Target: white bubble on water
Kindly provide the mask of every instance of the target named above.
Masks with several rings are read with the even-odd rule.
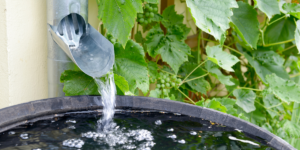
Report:
[[[167,129],[168,132],[173,132],[175,130],[172,128]]]
[[[29,139],[28,134],[26,133],[24,133],[19,136],[24,140]]]
[[[121,128],[115,127],[114,130],[104,132],[100,132],[96,133],[97,132],[92,132],[82,133],[82,137],[88,138],[92,138],[96,141],[101,141],[101,143],[109,145],[110,147],[119,146],[123,147],[125,149],[142,149],[140,148],[145,149],[150,148],[150,149],[156,144],[153,142],[154,138],[149,130],[141,129],[125,131]],[[140,144],[139,146],[135,146],[134,144],[135,142]]]
[[[76,127],[74,126],[70,126],[67,128],[72,129],[76,129]]]
[[[126,149],[131,150],[132,149],[136,149],[136,146],[134,145],[124,145],[123,148]]]
[[[12,135],[16,134],[15,133],[15,131],[11,131],[7,134]]]
[[[79,148],[83,148],[81,147],[85,144],[83,140],[79,139],[71,139],[63,141],[62,145],[68,147],[73,148],[71,147]]]
[[[75,125],[76,121],[77,120],[67,120],[66,123],[74,123]]]
[[[174,134],[170,135],[169,134],[168,138],[176,139],[178,137]]]
[[[194,131],[190,131],[190,134],[192,135],[196,135],[198,134]]]
[[[179,142],[177,143],[184,144],[186,143],[186,141],[182,139],[177,141]]]
[[[153,136],[152,136],[150,131],[142,129],[141,130],[137,130],[136,135],[134,138],[135,140],[140,141],[144,140],[151,141],[153,140]]]
[[[161,120],[156,120],[155,123],[157,125],[161,125],[162,124]]]

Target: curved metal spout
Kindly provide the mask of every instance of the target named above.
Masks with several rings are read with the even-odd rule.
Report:
[[[88,0],[47,0],[47,11],[48,43],[48,91],[49,97],[59,97],[64,96],[63,87],[63,83],[60,83],[60,75],[66,70],[72,70],[77,69],[76,65],[85,73],[93,77],[100,77],[107,73],[112,68],[114,61],[114,52],[113,45],[95,29],[87,23],[88,17]]]
[[[82,33],[82,36],[75,38],[73,38],[77,36],[72,36],[71,40],[65,31],[62,36],[58,31],[55,32],[52,27],[50,31],[53,39],[65,52],[78,67],[85,73],[90,76],[95,77],[100,77],[106,74],[113,67],[114,61],[114,49],[113,44],[109,41],[90,25],[88,23],[86,33]],[[71,31],[71,35],[76,34]],[[77,41],[76,39],[81,39]]]

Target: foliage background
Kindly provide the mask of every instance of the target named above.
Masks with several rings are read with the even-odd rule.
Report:
[[[113,43],[115,48],[115,64],[113,70],[118,95],[142,95],[179,101],[213,109],[230,114],[260,126],[266,129],[289,142],[295,147],[300,149],[300,128],[299,124],[300,120],[300,57],[299,53],[300,45],[300,6],[297,1],[273,0],[236,1],[232,0],[181,0],[189,9],[185,13],[190,13],[197,27],[197,34],[188,36],[191,29],[186,26],[183,15],[176,12],[174,5],[168,6],[156,0],[97,0],[98,5],[99,31]],[[69,70],[62,73],[61,80],[65,85],[64,90],[67,96],[78,95],[99,95],[94,79],[77,70]]]

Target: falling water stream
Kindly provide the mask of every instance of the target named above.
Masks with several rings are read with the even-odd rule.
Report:
[[[115,104],[116,88],[114,80],[114,76],[113,72],[109,72],[104,78],[94,78],[98,87],[98,90],[102,97],[103,111],[103,115],[101,119],[97,121],[99,133],[101,131],[106,132],[112,129],[114,125],[113,121],[112,120],[114,116],[115,112],[114,107],[115,109]]]

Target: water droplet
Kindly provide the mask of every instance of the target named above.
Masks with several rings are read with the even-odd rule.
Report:
[[[196,135],[198,134],[194,131],[191,131],[190,134],[192,135]]]
[[[167,129],[168,132],[173,132],[175,130],[172,128]]]
[[[183,144],[187,143],[186,142],[186,141],[182,139],[178,141],[178,143]]]
[[[162,124],[161,120],[156,120],[155,123],[157,125],[161,125]]]
[[[93,61],[93,58],[90,58],[91,61]]]
[[[176,139],[178,137],[174,134],[170,135],[169,134],[168,138]]]

